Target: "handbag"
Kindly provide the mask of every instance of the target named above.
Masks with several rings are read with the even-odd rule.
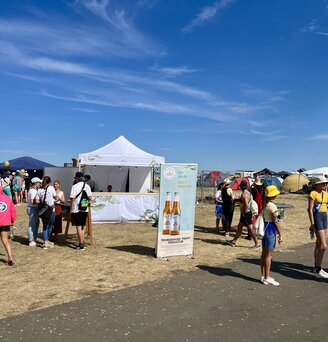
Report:
[[[41,221],[45,224],[49,224],[51,219],[52,211],[53,213],[53,208],[45,202],[46,195],[48,187],[47,187],[45,192],[43,200],[38,206],[39,210],[39,214],[37,215],[43,220]]]
[[[256,219],[253,225],[253,233],[258,237],[263,237],[264,235],[265,230],[264,229],[264,223],[263,216],[261,215],[259,215]]]

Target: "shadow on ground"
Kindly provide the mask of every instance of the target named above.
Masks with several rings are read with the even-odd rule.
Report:
[[[278,273],[286,277],[287,277],[298,280],[313,280],[315,279],[312,272],[312,267],[297,263],[277,261],[273,260],[272,263],[271,267],[271,271]],[[237,258],[237,260],[244,262],[253,264],[258,265],[259,268],[260,266],[259,259]]]
[[[214,267],[206,265],[197,265],[198,268],[202,270],[218,276],[225,276],[239,278],[252,282],[254,282],[259,283],[259,279],[256,279],[240,273],[234,271],[230,268],[216,267]]]
[[[106,248],[120,251],[127,252],[139,255],[151,256],[154,257],[155,255],[155,249],[150,247],[139,245],[122,245],[124,246],[120,246],[106,247]]]

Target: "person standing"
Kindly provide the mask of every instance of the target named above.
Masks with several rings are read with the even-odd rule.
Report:
[[[54,243],[49,241],[52,232],[52,228],[55,218],[55,214],[54,201],[56,197],[56,193],[54,188],[51,184],[51,178],[48,176],[44,176],[42,182],[42,188],[38,189],[38,193],[40,204],[44,203],[48,205],[51,209],[51,213],[42,218],[43,226],[42,236],[43,242],[43,249],[47,249],[53,247],[54,247]]]
[[[3,193],[11,198],[12,198],[11,185],[11,181],[9,175],[10,177],[10,171],[6,171],[2,178],[1,178],[0,182],[0,186],[1,186],[3,190],[2,191]]]
[[[20,205],[22,202],[22,186],[23,180],[20,174],[20,172],[21,171],[17,170],[15,175],[12,181],[12,189],[14,193],[14,197],[15,203],[16,205]]]
[[[85,211],[79,210],[79,205],[81,198],[83,190],[87,193],[90,202],[92,200],[91,195],[92,197],[91,189],[89,185],[84,181],[83,172],[76,172],[74,180],[74,184],[71,189],[70,198],[71,221],[72,225],[76,227],[77,232],[78,244],[76,248],[78,250],[85,250],[86,246],[84,242],[85,234],[84,230],[88,213],[88,207]]]
[[[253,249],[259,249],[260,247],[257,237],[254,234],[252,230],[252,224],[253,214],[250,206],[252,197],[250,192],[248,190],[248,185],[246,180],[242,180],[239,186],[242,192],[240,199],[240,219],[237,227],[237,231],[235,236],[233,240],[227,240],[227,243],[231,246],[236,247],[236,242],[240,236],[242,232],[243,227],[246,226],[249,234],[252,238],[254,242],[254,246],[250,247]]]
[[[0,185],[0,234],[2,243],[5,248],[7,255],[8,259],[7,264],[9,267],[14,265],[11,246],[9,239],[10,227],[16,219],[16,209],[10,197],[2,193],[2,188]]]
[[[55,218],[53,230],[54,238],[55,242],[57,239],[57,235],[61,233],[62,233],[62,206],[65,202],[65,198],[64,193],[60,188],[60,181],[56,179],[53,183],[54,188],[56,193],[55,202]]]
[[[228,187],[231,183],[231,180],[228,178],[226,178],[223,183],[223,187],[221,191],[222,199],[222,207],[224,228],[226,233],[225,234],[227,237],[230,236],[230,233],[233,216],[234,208],[234,195],[232,189]]]
[[[276,205],[272,202],[276,197],[280,193],[275,185],[271,185],[266,188],[265,197],[265,201],[263,206],[262,215],[263,216],[265,232],[262,241],[262,252],[260,261],[261,267],[261,282],[265,285],[270,285],[279,286],[280,284],[274,278],[270,277],[270,270],[271,266],[272,258],[276,244],[276,236],[278,233],[278,244],[282,243],[281,230],[278,220],[278,210]]]
[[[328,195],[326,191],[325,191],[328,181],[323,175],[315,180],[314,186],[314,190],[310,193],[308,205],[308,213],[310,221],[310,226],[309,230],[311,235],[315,233],[316,239],[314,254],[314,269],[315,277],[328,279],[328,273],[322,269],[322,263],[325,252],[327,248],[326,235],[327,237],[327,209]]]
[[[39,225],[39,207],[38,209],[39,199],[38,190],[41,186],[42,180],[37,177],[33,177],[31,181],[31,186],[28,192],[27,201],[27,213],[29,217],[29,223],[27,231],[29,242],[29,247],[35,247],[38,233]]]
[[[219,228],[221,219],[223,222],[222,202],[223,204],[222,197],[222,191],[223,183],[220,183],[218,186],[217,191],[215,195],[215,204],[216,222],[216,228],[218,232],[219,234],[220,232],[220,228]]]

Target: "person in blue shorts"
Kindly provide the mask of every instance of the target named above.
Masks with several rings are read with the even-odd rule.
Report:
[[[220,232],[220,221],[223,220],[223,216],[222,203],[223,205],[222,197],[222,193],[223,183],[220,183],[218,186],[217,191],[215,195],[215,204],[216,204],[215,208],[216,220],[216,228],[218,232],[219,234]]]
[[[276,236],[278,233],[278,244],[282,243],[281,230],[278,220],[278,210],[276,205],[272,202],[276,197],[280,193],[275,185],[271,185],[266,188],[265,195],[265,199],[264,204],[262,210],[262,214],[264,222],[264,226],[265,232],[262,241],[262,253],[260,261],[261,267],[261,282],[265,285],[270,285],[279,286],[280,284],[274,278],[270,277],[270,270],[271,266],[272,258],[276,244]]]
[[[311,235],[315,234],[316,238],[314,253],[314,263],[315,261],[314,273],[316,278],[328,279],[328,273],[321,268],[324,255],[327,248],[326,235],[327,237],[327,211],[328,193],[325,191],[328,180],[326,177],[322,176],[316,179],[314,185],[314,190],[310,194],[309,198],[308,213],[310,221],[310,228],[309,228]]]

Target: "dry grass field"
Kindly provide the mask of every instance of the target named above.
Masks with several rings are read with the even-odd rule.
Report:
[[[6,257],[4,249],[0,246],[0,267],[1,271],[0,284],[0,295],[2,299],[0,318],[21,314],[28,311],[35,310],[78,299],[98,293],[103,293],[169,277],[186,272],[197,270],[197,265],[208,265],[213,266],[222,265],[232,261],[241,256],[259,256],[261,251],[250,251],[251,242],[244,239],[238,240],[236,249],[225,244],[225,236],[217,234],[215,226],[214,203],[198,203],[196,207],[194,253],[193,257],[172,257],[167,260],[154,258],[156,235],[156,229],[149,223],[105,224],[98,224],[93,226],[94,245],[88,247],[86,251],[77,251],[72,247],[76,240],[75,228],[70,227],[68,244],[60,239],[53,249],[44,250],[39,247],[29,247],[26,235],[27,222],[26,205],[17,207],[18,217],[16,224],[15,238],[12,244],[15,264],[12,268],[5,265]],[[277,251],[292,248],[298,245],[310,242],[308,231],[307,204],[307,199],[305,195],[286,194],[278,197],[275,202],[281,203],[292,204],[295,208],[286,209],[283,225],[283,244],[277,247]],[[233,222],[234,229],[240,216],[237,207]]]

